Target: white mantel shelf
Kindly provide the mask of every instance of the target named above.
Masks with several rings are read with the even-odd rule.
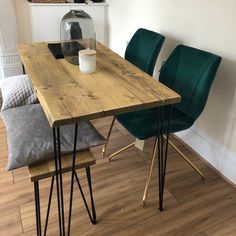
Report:
[[[32,6],[87,6],[85,5],[94,6],[108,6],[109,4],[105,2],[95,3],[97,2],[87,1],[87,3],[30,3],[29,1],[29,5]]]
[[[87,3],[34,3],[28,2],[29,6],[31,21],[32,41],[36,42],[45,41],[56,41],[60,40],[60,26],[61,20],[65,14],[72,10],[82,10],[89,14],[92,18],[94,22],[96,33],[96,39],[100,42],[106,45],[108,44],[108,3],[104,2],[98,3],[94,3],[91,1],[87,1]]]

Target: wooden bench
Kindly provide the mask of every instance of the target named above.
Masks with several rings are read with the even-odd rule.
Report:
[[[85,151],[80,151],[76,153],[75,164],[75,172],[73,176],[77,182],[83,201],[88,213],[88,215],[92,224],[96,224],[96,216],[95,207],[93,199],[92,188],[92,184],[90,172],[90,166],[95,165],[96,161],[90,150],[83,150]],[[49,193],[48,203],[46,216],[45,221],[44,231],[43,235],[46,235],[49,218],[51,203],[52,196],[54,185],[54,181],[55,177],[59,179],[59,173],[56,177],[55,163],[54,159],[50,159],[30,166],[28,166],[30,179],[34,184],[35,199],[36,219],[37,235],[41,236],[42,234],[41,224],[40,201],[40,196],[39,181],[47,178],[51,178],[51,185]],[[87,177],[89,190],[91,203],[91,211],[90,211],[84,194],[76,170],[80,169],[85,168],[86,170]],[[72,159],[72,154],[68,154],[61,157],[61,173],[71,172],[73,164],[72,162],[73,158]],[[71,208],[72,210],[73,188],[72,186],[70,193],[70,200]],[[56,197],[61,201],[63,194],[61,196],[60,194]],[[59,222],[61,228],[63,223],[64,222]],[[58,210],[59,213],[62,210]]]
[[[43,161],[39,163],[29,166],[28,166],[30,178],[32,182],[48,178],[54,176],[55,176],[55,164],[54,159],[50,159],[50,160]],[[86,151],[81,151],[76,153],[75,169],[78,169],[85,168],[89,166],[93,165],[97,162],[96,161],[90,150],[84,150]],[[62,166],[62,173],[64,173],[68,172],[72,170],[72,154],[67,154],[69,155],[62,156],[61,160]]]

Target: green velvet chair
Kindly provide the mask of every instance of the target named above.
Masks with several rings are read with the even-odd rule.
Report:
[[[160,72],[159,79],[161,82],[181,95],[181,102],[172,106],[172,110],[170,122],[170,126],[168,128],[168,122],[170,115],[169,111],[166,106],[163,109],[164,114],[163,130],[165,134],[168,131],[172,133],[185,130],[191,127],[202,112],[205,106],[212,83],[221,61],[221,57],[205,51],[183,45],[178,45],[173,51],[162,67]],[[148,176],[145,187],[143,198],[143,203],[144,205],[147,196],[147,192],[152,172],[155,158],[158,140],[157,136],[158,132],[157,127],[157,108],[147,109],[129,113],[118,115],[114,118],[122,125],[136,138],[143,140],[147,139],[151,137],[156,137]],[[167,140],[184,159],[203,177],[203,175],[188,159],[174,144]],[[109,159],[121,152],[134,145],[135,142],[123,148],[110,156]],[[114,123],[114,119],[110,130],[110,132]],[[166,165],[164,168],[164,173],[165,171]]]
[[[156,62],[158,56],[164,41],[165,37],[162,35],[152,31],[146,29],[140,28],[135,33],[127,46],[125,53],[125,59],[127,60],[136,66],[143,71],[152,76]]]
[[[172,112],[170,121],[169,132],[172,133],[185,130],[191,127],[202,112],[205,106],[212,83],[218,68],[221,61],[221,57],[205,51],[183,45],[178,45],[163,65],[160,72],[159,79],[161,82],[181,95],[181,102],[172,106]],[[144,140],[154,136],[156,137],[158,133],[157,126],[157,108],[152,108],[119,115],[114,118],[121,124],[137,139]],[[145,203],[148,187],[150,180],[153,167],[158,138],[156,138],[149,172],[145,188],[143,199],[143,204]],[[168,125],[168,121],[170,113],[166,106],[164,108],[164,115],[163,130],[166,134]],[[194,168],[193,164],[185,157],[183,153],[170,142],[169,142],[180,154]],[[201,172],[197,169],[196,169],[201,176],[203,176]],[[110,158],[114,156],[115,155],[111,155]]]
[[[152,76],[156,62],[158,56],[164,42],[165,38],[164,36],[160,34],[146,29],[140,28],[135,32],[127,46],[125,53],[125,59],[127,60],[148,74]],[[114,124],[115,118],[116,117],[114,117],[107,136],[107,141],[104,145],[102,152],[103,156],[105,156],[106,149],[109,138]]]

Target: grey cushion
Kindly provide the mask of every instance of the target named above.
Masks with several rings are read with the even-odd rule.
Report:
[[[54,151],[52,129],[49,125],[40,104],[33,104],[5,110],[5,111],[0,112],[7,130],[8,150],[8,154],[9,162],[8,160],[7,170],[10,170],[29,165],[53,157]],[[78,125],[78,133],[77,150],[87,149],[91,147],[103,144],[105,140],[95,129],[90,122],[80,122]],[[73,148],[74,130],[75,125],[69,125],[65,126],[62,126],[60,130],[61,136],[61,148],[62,154],[72,152]]]
[[[16,75],[18,76],[14,76],[3,79],[0,82],[0,87],[2,91],[2,107],[1,109],[2,111],[7,109],[19,106],[31,104],[39,102],[38,101],[36,95],[34,91],[33,86],[28,76],[29,75]]]

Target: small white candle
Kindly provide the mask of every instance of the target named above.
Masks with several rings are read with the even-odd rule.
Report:
[[[85,49],[79,51],[79,63],[80,71],[83,73],[92,73],[96,71],[96,52],[95,50]]]

